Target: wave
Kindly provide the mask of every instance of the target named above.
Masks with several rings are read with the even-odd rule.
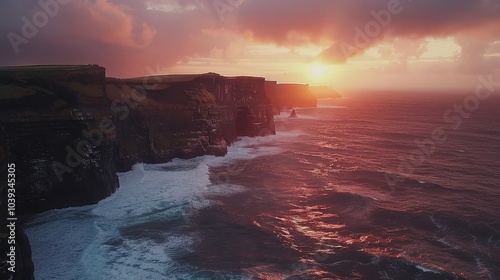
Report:
[[[36,279],[162,279],[167,275],[180,279],[189,279],[198,270],[190,265],[181,264],[175,260],[193,252],[191,248],[199,241],[198,236],[186,230],[192,225],[193,219],[204,209],[222,203],[209,197],[230,195],[244,191],[243,187],[222,182],[213,182],[210,177],[210,169],[214,167],[225,167],[234,172],[234,164],[243,160],[251,160],[261,156],[277,154],[282,149],[267,144],[293,138],[300,134],[287,132],[277,135],[255,138],[244,137],[229,148],[229,152],[226,157],[204,156],[192,159],[176,159],[171,162],[160,164],[136,164],[131,171],[119,174],[120,188],[111,196],[94,205],[49,211],[35,216],[25,227],[32,245],[34,262],[37,264]],[[58,250],[61,248],[72,248],[69,250]]]
[[[35,279],[81,279],[81,275],[85,275],[86,272],[83,266],[79,265],[82,253],[94,239],[97,234],[97,230],[94,227],[91,210],[93,206],[85,206],[72,208],[51,210],[37,215],[33,217],[24,225],[26,233],[30,240],[33,260],[35,265]]]
[[[88,279],[141,279],[158,278],[171,274],[177,277],[187,277],[194,272],[193,268],[175,262],[176,255],[171,254],[183,248],[189,248],[196,242],[196,237],[180,230],[189,225],[189,219],[196,209],[210,206],[211,202],[203,197],[203,193],[210,183],[208,173],[210,168],[205,164],[197,159],[184,161],[183,167],[190,166],[174,171],[164,171],[166,167],[172,166],[172,163],[154,165],[136,164],[130,172],[119,174],[120,188],[114,195],[98,203],[92,211],[96,216],[94,223],[98,231],[97,236],[85,251],[82,257]]]
[[[437,268],[431,267],[425,264],[415,263],[402,258],[396,258],[385,256],[371,254],[367,252],[350,250],[348,251],[341,251],[334,254],[327,254],[322,257],[306,264],[303,268],[304,272],[296,274],[307,279],[320,279],[317,275],[321,275],[321,279],[359,279],[363,276],[367,279],[427,279],[460,280],[464,278]],[[309,273],[308,268],[312,266],[316,267],[313,271]]]
[[[214,182],[210,175],[210,168],[226,166],[232,173],[236,171],[234,164],[244,160],[251,160],[261,156],[270,155],[279,152],[279,148],[269,147],[263,144],[278,139],[283,136],[274,136],[259,138],[243,138],[230,147],[227,157],[205,156],[188,160],[177,159],[169,163],[149,165],[143,164],[135,165],[132,171],[118,175],[121,187],[113,196],[100,202],[92,211],[97,217],[95,224],[99,231],[98,236],[88,248],[83,258],[86,262],[87,272],[91,279],[130,279],[132,274],[134,279],[162,278],[166,275],[181,279],[189,279],[197,270],[194,266],[178,263],[177,260],[193,254],[193,248],[200,240],[198,235],[186,230],[193,226],[193,220],[200,214],[200,210],[223,203],[210,197],[225,196],[244,191],[243,187],[219,181]],[[131,249],[134,253],[130,254]]]

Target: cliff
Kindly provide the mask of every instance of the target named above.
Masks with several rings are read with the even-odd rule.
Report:
[[[325,86],[311,86],[310,89],[311,93],[318,99],[329,98],[340,98],[342,97],[340,93],[329,87]]]
[[[239,136],[265,136],[271,134],[275,134],[274,118],[273,115],[272,102],[266,93],[265,80],[264,78],[251,77],[235,77],[229,78],[230,90],[233,92],[234,104],[237,110],[232,113],[235,117],[236,133]]]
[[[144,77],[129,79],[107,78],[107,91],[112,103],[112,110],[117,113],[117,143],[118,148],[117,165],[120,170],[128,170],[132,164],[138,162],[155,163],[168,161],[174,158],[190,158],[202,155],[226,155],[227,146],[236,140],[237,136],[255,136],[275,133],[270,101],[264,93],[264,78],[246,77],[226,78],[214,73],[199,75],[175,75]]]
[[[296,107],[317,107],[317,98],[313,95],[309,89],[309,85],[305,84],[279,84],[274,81],[266,81],[266,91],[268,95],[271,100],[273,106],[273,110],[274,114],[279,114],[282,110],[291,108]]]
[[[0,67],[0,174],[3,178],[2,185],[1,217],[6,221],[7,173],[7,163],[16,163],[16,215],[28,214],[56,208],[61,208],[95,203],[113,193],[118,187],[117,171],[128,171],[133,164],[140,162],[151,163],[165,162],[175,158],[190,158],[202,155],[226,155],[228,146],[240,136],[261,136],[275,133],[271,103],[265,92],[265,78],[247,77],[224,77],[217,74],[156,76],[127,79],[105,78],[105,68],[96,65],[77,65],[73,66],[48,66]],[[15,275],[16,279],[33,279],[33,267],[29,242],[21,229],[17,227],[15,235],[19,236],[17,257],[21,272]],[[0,260],[0,267],[6,268],[7,261],[5,253]],[[0,250],[7,251],[6,239],[2,237]]]
[[[7,162],[16,163],[16,193],[18,213],[28,213],[57,208],[94,203],[114,192],[118,185],[116,170],[113,163],[115,139],[102,134],[95,134],[100,128],[101,121],[112,117],[105,89],[104,68],[97,66],[48,66],[26,67],[0,67],[0,143],[3,143],[4,157],[1,168],[5,168]]]
[[[217,74],[152,76],[127,79],[105,78],[105,68],[95,65],[72,66],[0,67],[0,153],[3,169],[8,161],[15,163],[19,177],[16,187],[18,213],[32,213],[54,208],[60,208],[94,203],[108,196],[118,188],[117,171],[127,171],[137,162],[152,163],[166,162],[174,158],[190,158],[202,155],[225,155],[230,144],[239,136],[253,136],[274,134],[274,123],[270,99],[265,95],[265,78],[247,77],[224,77]]]
[[[221,110],[214,97],[201,83],[196,82],[196,76],[187,77],[166,76],[162,77],[153,77],[159,81],[151,85],[144,85],[144,78],[130,79],[107,79],[107,91],[110,98],[113,102],[113,110],[118,114],[116,119],[118,150],[117,163],[121,170],[128,170],[132,164],[138,162],[155,163],[168,161],[174,158],[189,158],[207,154],[216,155],[224,155],[227,150],[227,143],[222,137],[220,122]],[[132,97],[127,100],[125,96]]]

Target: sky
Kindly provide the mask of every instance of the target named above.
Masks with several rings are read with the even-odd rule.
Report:
[[[363,89],[447,89],[474,88],[479,75],[493,75],[500,78],[500,0],[258,0],[3,0],[0,5],[0,65],[59,64],[97,64],[106,67],[107,76],[126,77],[159,74],[216,72],[228,76],[246,75],[261,76],[284,83],[307,83],[313,85],[327,85],[340,90]]]

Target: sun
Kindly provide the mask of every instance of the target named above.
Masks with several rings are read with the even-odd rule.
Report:
[[[328,68],[324,65],[320,64],[312,64],[310,68],[310,76],[315,79],[320,79],[324,77],[327,73],[328,72]]]

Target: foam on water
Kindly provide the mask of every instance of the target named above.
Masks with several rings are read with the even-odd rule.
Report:
[[[179,279],[189,279],[198,269],[177,262],[176,258],[190,252],[192,246],[197,242],[198,238],[184,230],[190,226],[190,217],[206,207],[219,202],[208,198],[208,195],[228,195],[243,191],[243,187],[223,182],[210,183],[210,167],[228,166],[228,170],[235,172],[234,165],[243,160],[251,160],[261,156],[279,153],[281,149],[267,144],[298,136],[298,133],[285,133],[266,137],[242,139],[229,148],[229,154],[225,157],[205,156],[187,160],[176,159],[171,162],[162,164],[136,164],[131,171],[119,174],[120,188],[111,196],[94,205],[49,211],[35,216],[25,227],[32,245],[36,279],[163,279],[167,276]]]
[[[90,279],[159,279],[167,275],[185,279],[196,272],[196,268],[180,264],[174,259],[187,253],[198,238],[181,229],[189,226],[189,216],[213,202],[203,197],[213,191],[219,195],[240,191],[241,187],[227,185],[223,186],[211,186],[209,176],[209,167],[206,163],[215,160],[209,157],[195,159],[163,164],[151,165],[137,164],[131,172],[120,174],[120,190],[113,196],[100,202],[93,211],[97,218],[95,224],[99,231],[98,236],[88,248],[83,258]],[[177,164],[184,166],[180,170],[168,171]]]
[[[182,204],[182,202],[187,202],[210,184],[208,173],[208,165],[201,163],[191,170],[171,171],[161,171],[162,164],[158,165],[150,165],[139,164],[134,166],[132,171],[120,175],[120,189],[112,196],[98,203],[97,207],[93,211],[97,216],[111,220],[125,217],[130,218],[141,219],[145,217],[148,219],[152,215],[158,214],[158,211],[169,206]]]
[[[32,252],[32,256],[35,266],[35,279],[66,279],[70,280],[75,279],[82,279],[81,275],[84,275],[84,269],[80,264],[80,260],[83,252],[96,236],[97,232],[93,225],[93,220],[91,210],[93,206],[82,207],[52,210],[38,215],[27,223],[25,225],[26,233],[30,240]]]
[[[435,274],[439,274],[441,273],[437,271],[430,268],[425,267],[425,266],[420,265],[416,265],[414,266],[424,272],[430,272]]]

